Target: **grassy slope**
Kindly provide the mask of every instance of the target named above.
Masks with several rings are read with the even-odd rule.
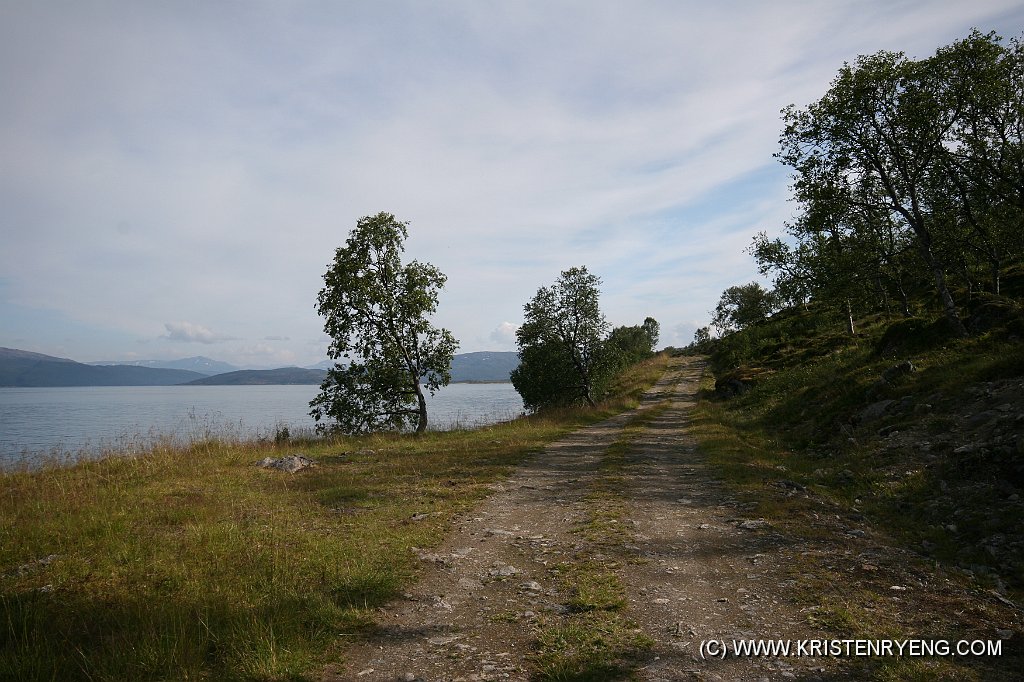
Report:
[[[419,438],[391,436],[284,444],[204,442],[187,450],[160,448],[139,457],[115,456],[70,467],[53,467],[34,473],[0,473],[0,680],[316,679],[324,663],[342,656],[345,642],[372,627],[371,611],[396,595],[413,579],[418,566],[410,547],[428,547],[440,541],[450,517],[485,496],[491,484],[522,459],[569,430],[627,408],[663,371],[665,358],[658,358],[622,376],[616,387],[616,399],[596,410],[562,412],[469,431],[431,433]],[[317,468],[293,475],[253,467],[255,460],[299,452],[317,461]]]
[[[860,321],[859,335],[847,338],[839,321],[829,322],[807,312],[790,311],[717,349],[718,377],[744,379],[754,386],[745,394],[725,400],[713,395],[714,379],[709,376],[695,426],[702,446],[728,480],[758,504],[758,512],[807,545],[792,575],[799,585],[795,598],[803,602],[813,623],[836,635],[862,637],[895,636],[1014,639],[1001,659],[970,659],[858,661],[863,673],[879,679],[1014,679],[1020,665],[1021,610],[1011,605],[1024,603],[1024,359],[1019,308],[1007,303],[1000,323],[963,341],[947,335],[942,322],[925,319],[898,321],[878,316]],[[888,582],[897,577],[909,585],[941,585],[900,603]],[[875,540],[897,548],[893,565],[884,566],[872,546]],[[909,359],[917,371],[889,373],[889,381],[879,381],[886,371]]]

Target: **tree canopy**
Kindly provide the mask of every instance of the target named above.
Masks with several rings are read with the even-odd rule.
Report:
[[[641,325],[617,327],[611,330],[599,306],[600,280],[583,266],[567,269],[551,287],[541,287],[524,308],[524,322],[517,332],[520,364],[512,373],[511,380],[529,410],[586,403],[592,406],[603,396],[610,382],[619,371],[653,355],[660,334],[660,325],[653,317],[647,317]]]
[[[1018,38],[1004,46],[1000,36],[973,31],[967,38],[940,49],[932,57],[913,61],[901,53],[879,52],[843,66],[823,98],[803,108],[787,107],[778,157],[794,170],[793,193],[802,211],[787,228],[790,240],[756,237],[752,250],[764,274],[774,273],[778,295],[791,302],[813,298],[845,307],[852,320],[851,306],[888,308],[890,299],[899,299],[904,314],[910,314],[907,288],[930,286],[952,328],[965,334],[951,280],[960,283],[969,293],[984,286],[999,294],[1001,271],[1009,261],[1024,254],[1024,146],[1024,51]]]
[[[447,279],[435,266],[413,260],[405,265],[401,261],[408,223],[398,221],[392,214],[382,212],[359,219],[344,246],[336,249],[334,260],[323,277],[325,285],[318,294],[317,312],[325,318],[324,330],[332,339],[327,353],[332,360],[343,360],[328,371],[319,395],[310,403],[311,413],[322,431],[321,419],[334,419],[333,428],[345,433],[414,427],[419,434],[427,427],[426,391],[432,393],[449,382],[451,361],[458,344],[450,332],[433,326],[428,317],[436,311],[439,291]]]
[[[516,333],[521,365],[510,375],[512,382],[529,410],[554,405],[567,405],[582,401],[594,406],[609,372],[603,347],[608,324],[599,307],[599,279],[584,267],[571,268],[562,272],[556,283],[549,287],[541,287],[524,308],[524,323]]]
[[[611,360],[621,367],[630,365],[653,356],[657,345],[660,333],[660,324],[652,317],[647,317],[641,325],[617,327],[611,330],[605,345]]]
[[[777,309],[777,298],[772,292],[765,290],[759,283],[753,282],[746,285],[728,287],[723,293],[713,315],[712,324],[718,329],[720,334],[724,334],[745,328],[765,319]]]

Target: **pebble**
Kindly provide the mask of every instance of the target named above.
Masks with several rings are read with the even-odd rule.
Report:
[[[518,573],[518,571],[513,565],[494,565],[496,566],[488,571],[489,576],[505,577],[512,576]]]
[[[744,520],[738,524],[739,528],[747,530],[755,530],[763,528],[769,525],[765,519],[761,518],[759,519]]]

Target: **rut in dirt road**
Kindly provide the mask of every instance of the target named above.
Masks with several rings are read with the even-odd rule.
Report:
[[[409,594],[379,612],[377,635],[348,649],[346,662],[328,668],[324,680],[400,680],[445,681],[546,679],[560,672],[590,673],[589,679],[614,679],[630,672],[642,680],[715,679],[771,679],[819,674],[820,670],[793,669],[802,659],[732,658],[705,661],[700,654],[702,640],[809,637],[803,616],[785,598],[782,541],[762,520],[745,518],[706,471],[686,429],[704,365],[697,359],[678,358],[637,409],[580,430],[554,444],[519,468],[473,511],[455,519],[453,532],[440,547],[420,555],[429,565]]]

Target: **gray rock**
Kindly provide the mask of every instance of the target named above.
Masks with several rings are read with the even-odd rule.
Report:
[[[761,518],[757,519],[744,520],[739,523],[737,527],[746,530],[755,530],[767,527],[769,524],[765,519]]]
[[[519,572],[514,566],[510,565],[496,564],[493,568],[488,571],[488,575],[495,577],[507,577],[515,575]]]
[[[315,464],[311,459],[299,454],[295,454],[286,457],[276,458],[267,457],[257,463],[257,467],[274,469],[290,473],[295,473],[301,470],[315,466]]]
[[[885,381],[890,382],[897,378],[917,371],[917,368],[908,360],[907,360],[885,370],[882,376]]]
[[[886,392],[892,386],[884,378],[880,378],[869,387],[866,394],[869,400],[885,394]]]
[[[891,406],[896,402],[890,399],[885,399],[873,403],[860,412],[858,420],[862,423],[869,423],[877,420],[883,417]]]
[[[964,423],[970,427],[975,427],[983,425],[1000,415],[1000,413],[993,410],[985,410],[967,418]]]

